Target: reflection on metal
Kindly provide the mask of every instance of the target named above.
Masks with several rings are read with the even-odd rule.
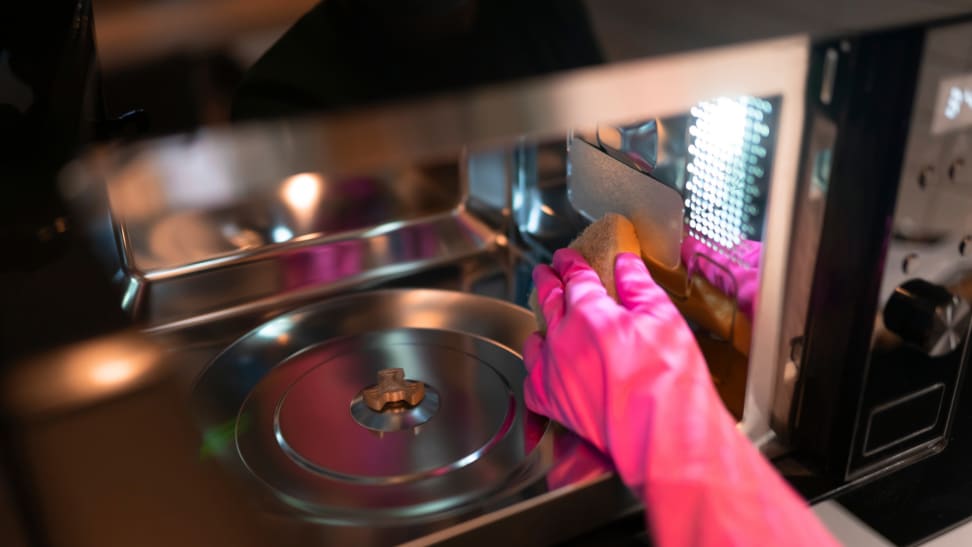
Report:
[[[93,184],[108,183],[114,215],[125,240],[130,266],[150,281],[155,274],[170,275],[225,265],[240,258],[240,246],[221,234],[227,221],[248,235],[246,247],[253,247],[253,234],[264,234],[264,245],[274,242],[272,227],[282,225],[290,229],[294,241],[308,234],[285,223],[271,222],[275,211],[262,201],[248,202],[271,191],[268,181],[281,181],[297,173],[368,173],[394,166],[456,158],[461,147],[493,143],[523,135],[542,137],[564,134],[573,127],[627,120],[647,115],[662,116],[686,112],[693,104],[716,95],[747,94],[761,96],[802,92],[807,39],[800,36],[588,69],[410,104],[375,108],[314,121],[282,122],[226,130],[206,130],[191,139],[171,138],[120,151],[105,149],[92,154],[69,170],[72,188],[78,189],[77,179]],[[416,193],[391,183],[361,202],[369,206],[365,211],[377,210],[375,199]],[[322,196],[349,195],[330,177],[323,177]],[[392,220],[365,217],[357,228]],[[798,119],[799,99],[785,117]],[[396,211],[395,219],[417,218],[407,212]],[[435,131],[414,130],[434,126]],[[207,214],[188,214],[201,209]]]
[[[166,194],[181,191],[182,184],[168,183],[168,177],[184,176],[167,166],[143,175],[164,180],[154,187],[142,188],[141,180],[123,176],[109,183],[114,214],[120,230],[124,233],[125,251],[131,267],[149,279],[183,274],[219,264],[232,263],[282,242],[298,238],[302,241],[326,239],[390,223],[415,221],[427,216],[446,212],[458,203],[458,181],[431,181],[421,178],[390,179],[356,178],[325,181],[320,175],[304,173],[288,178],[278,192],[266,193],[273,188],[251,188],[250,194],[235,191],[219,197]],[[152,193],[164,193],[154,198],[160,202],[154,210],[133,215],[127,213],[142,193],[147,194],[138,202],[138,209],[146,207],[145,202],[153,199]],[[412,194],[426,194],[438,190],[439,198],[426,200],[439,203],[415,203]],[[139,181],[137,192],[121,190]],[[190,147],[181,152],[192,155]]]
[[[125,287],[122,307],[141,323],[156,327],[299,291],[333,292],[362,281],[380,279],[489,248],[492,236],[460,208],[458,169],[448,162],[407,168],[371,170],[379,174],[327,177],[313,168],[317,157],[313,149],[290,155],[276,142],[267,142],[268,133],[243,131],[218,137],[205,131],[198,139],[164,139],[125,150],[101,149],[65,171],[65,192],[91,216],[90,222],[107,233],[94,234],[98,241],[119,247]],[[110,204],[111,225],[95,222]]]
[[[269,340],[275,340],[286,341],[287,334],[292,327],[292,322],[289,317],[283,316],[275,319],[267,323],[258,329],[255,333],[256,336]]]
[[[296,303],[353,290],[364,290],[402,276],[410,286],[449,283],[451,288],[515,298],[531,265],[519,238],[550,241],[569,237],[575,227],[564,213],[563,183],[514,195],[506,149],[530,139],[560,141],[572,127],[683,115],[694,105],[717,96],[782,96],[780,127],[767,226],[766,256],[742,429],[755,440],[767,433],[793,204],[807,54],[805,36],[587,69],[309,121],[278,122],[166,139],[123,149],[99,149],[67,170],[70,197],[107,185],[112,205],[113,239],[120,247],[129,293],[124,306],[173,346],[208,351]],[[534,326],[532,315],[517,307],[464,294],[417,290],[367,293],[337,298],[281,316],[228,347],[200,377],[192,402],[208,439],[203,453],[224,459],[285,507],[272,513],[293,536],[325,543],[396,543],[431,531],[414,523],[436,520],[435,527],[452,526],[439,540],[481,529],[496,538],[542,526],[548,544],[607,521],[632,506],[619,482],[586,467],[582,480],[567,480],[576,469],[569,453],[552,461],[551,432],[543,421],[533,427],[522,406],[520,348]],[[418,410],[438,401],[439,407],[423,425],[373,434],[347,406],[356,392],[373,380],[374,369],[397,359],[410,377],[431,382]],[[458,188],[455,180],[431,177],[339,178],[338,174],[376,173],[409,165],[456,161],[462,150],[501,150],[490,162],[469,161],[470,189]],[[139,373],[110,359],[87,381],[102,390],[137,386]],[[500,211],[493,226],[472,214],[476,199]],[[378,449],[367,453],[409,457],[363,458],[360,450],[335,450],[335,440]],[[347,477],[370,477],[369,488],[391,488],[371,494]],[[455,406],[467,403],[478,419],[460,419]],[[360,359],[360,355],[392,347],[382,359]],[[568,522],[558,516],[581,505],[586,509]],[[336,382],[328,366],[347,372],[347,382]],[[468,510],[485,514],[452,527]],[[341,391],[332,397],[320,397],[321,388]],[[549,485],[540,477],[553,464]]]
[[[683,222],[683,199],[679,192],[644,173],[620,162],[594,146],[575,136],[569,143],[568,159],[570,167],[567,179],[568,194],[571,203],[590,220],[596,220],[610,211],[626,216],[634,224],[644,256],[669,270],[679,267]]]
[[[277,226],[272,230],[271,234],[272,242],[277,243],[282,243],[287,241],[293,238],[294,236],[293,232],[285,226]]]
[[[301,216],[309,217],[313,216],[314,209],[321,200],[324,186],[321,175],[316,173],[301,173],[289,177],[282,183],[281,194],[285,203]]]
[[[514,181],[509,187],[515,231],[514,239],[534,249],[542,247],[549,249],[567,245],[584,223],[578,212],[569,203],[566,193],[567,164],[566,159],[566,135],[541,142],[525,139],[507,148],[508,162],[515,174],[508,177]]]
[[[204,461],[211,458],[224,451],[234,444],[237,431],[244,432],[249,430],[251,426],[251,420],[249,414],[242,414],[237,420],[229,421],[218,426],[212,427],[202,432],[203,437],[199,452],[200,461]]]
[[[135,333],[124,333],[108,337],[96,339],[38,356],[13,368],[11,373],[6,376],[0,390],[0,400],[12,414],[27,416],[52,412],[62,412],[104,401],[113,397],[127,395],[141,387],[151,384],[169,372],[163,365],[164,350],[158,345]]]
[[[523,308],[497,300],[462,293],[430,290],[387,290],[346,296],[299,309],[247,334],[218,356],[200,377],[191,398],[202,429],[215,430],[239,416],[248,416],[254,426],[236,430],[236,451],[228,446],[218,454],[226,463],[254,475],[284,502],[297,506],[325,522],[394,525],[414,524],[476,509],[488,500],[498,501],[540,480],[550,463],[551,442],[545,421],[528,420],[522,397],[524,371],[518,350],[535,327],[533,316]],[[379,413],[353,402],[361,387],[390,365],[428,383],[426,397],[415,407],[397,415],[391,408]],[[401,417],[402,422],[363,423],[357,411]],[[408,422],[426,417],[417,434]],[[271,324],[275,338],[264,336]]]
[[[786,288],[782,307],[781,328],[776,361],[784,364],[776,372],[774,398],[772,412],[773,429],[784,440],[789,434],[794,391],[799,374],[803,350],[807,315],[816,261],[816,255],[822,231],[830,173],[831,152],[837,139],[837,127],[832,121],[818,113],[810,118],[808,130],[807,157],[816,159],[805,167],[797,182],[798,188],[795,193],[797,203],[792,216],[792,233],[790,247],[787,251],[789,264],[786,274]]]
[[[129,310],[135,309],[138,304],[138,298],[142,288],[139,278],[135,276],[129,276],[125,285],[121,301],[121,305],[122,309]]]
[[[294,496],[295,484],[314,485],[318,491],[297,497],[320,506],[318,513],[326,518],[371,498],[372,488],[362,494],[356,485],[389,486],[373,496],[394,496],[391,500],[367,503],[358,509],[385,509],[400,516],[416,511],[415,504],[424,505],[425,492],[433,489],[449,498],[466,499],[470,489],[485,493],[493,488],[479,477],[511,472],[531,457],[534,444],[523,445],[523,408],[518,402],[520,389],[512,390],[505,380],[517,380],[525,374],[516,356],[458,334],[416,329],[385,330],[326,342],[272,370],[244,402],[244,412],[254,414],[262,424],[267,410],[272,410],[273,431],[258,431],[237,437],[241,457],[253,473],[288,496]],[[435,394],[433,402],[442,408],[425,405],[424,412],[399,414],[404,420],[394,421],[395,413],[386,411],[386,420],[375,421],[385,429],[367,428],[380,432],[377,436],[360,428],[360,422],[350,419],[341,403],[330,396],[349,392],[353,385],[334,385],[336,380],[359,377],[390,359],[403,364],[419,357],[431,366],[428,372],[444,390]],[[281,450],[307,472],[291,469],[273,456]],[[419,431],[402,422],[424,418]],[[434,409],[440,412],[431,422],[427,414]],[[340,442],[341,452],[334,451],[334,442]]]
[[[142,372],[140,364],[129,359],[122,358],[118,358],[101,362],[91,368],[89,375],[90,381],[94,384],[108,387],[113,386],[123,385],[138,375]]]
[[[623,154],[639,168],[651,174],[658,162],[659,148],[659,122],[653,118],[639,123],[608,128],[603,126],[597,127],[597,143],[602,148],[609,147]]]
[[[222,315],[265,304],[270,300],[277,303],[300,296],[333,294],[358,284],[398,277],[485,251],[494,245],[495,235],[477,219],[459,211],[412,222],[396,223],[388,229],[370,229],[363,233],[349,233],[334,237],[290,242],[251,251],[242,251],[235,256],[205,261],[178,270],[156,271],[148,279],[147,288],[149,307],[129,307],[129,313],[145,320],[156,330],[176,327],[212,320],[213,314]]]

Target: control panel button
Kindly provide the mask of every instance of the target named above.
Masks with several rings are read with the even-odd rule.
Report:
[[[948,167],[948,177],[951,183],[958,183],[963,177],[965,165],[965,159],[960,157],[954,160]]]
[[[910,253],[906,255],[902,261],[902,272],[906,274],[915,274],[920,264],[920,260],[917,253]]]
[[[929,165],[924,167],[923,167],[919,173],[918,180],[918,184],[920,188],[924,189],[931,185],[935,183],[935,170],[934,166]]]
[[[956,349],[962,344],[970,317],[970,307],[968,302],[954,295],[942,286],[920,279],[913,279],[902,284],[893,292],[884,308],[883,317],[886,327],[905,341],[921,348],[931,356],[943,355]]]

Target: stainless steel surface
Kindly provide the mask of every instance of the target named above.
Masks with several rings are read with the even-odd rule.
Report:
[[[120,253],[118,277],[124,291],[123,308],[142,324],[158,327],[233,308],[309,289],[340,290],[354,283],[396,276],[404,271],[476,253],[492,245],[492,235],[460,208],[459,172],[455,162],[375,171],[354,176],[327,176],[313,169],[318,165],[312,153],[294,158],[285,142],[268,141],[242,131],[227,138],[204,134],[195,139],[169,138],[115,153],[107,149],[91,154],[86,163],[65,170],[65,192],[89,214],[102,246],[115,246]]]
[[[534,545],[564,541],[631,510],[639,510],[636,501],[617,480],[600,468],[585,465],[583,445],[576,438],[556,430],[555,454],[560,477],[572,477],[569,488],[559,488],[557,481],[541,482],[518,494],[485,496],[480,511],[395,531],[388,527],[324,526],[313,514],[252,495],[252,480],[229,473],[209,449],[224,440],[224,431],[209,431],[202,439],[189,414],[188,399],[194,376],[227,343],[209,333],[188,330],[156,337],[166,350],[159,354],[159,376],[147,383],[133,382],[115,391],[91,391],[79,386],[70,404],[61,404],[64,390],[35,391],[26,406],[15,406],[3,401],[8,410],[17,408],[15,446],[25,460],[25,476],[36,493],[36,514],[52,544],[84,547],[105,545],[200,546],[229,544],[247,546],[286,545],[384,545],[416,539],[417,544],[487,544],[499,537],[509,544]],[[490,293],[503,288],[492,281],[496,270],[476,265],[477,259],[469,259],[457,273],[448,269],[447,276],[428,271],[412,281]],[[111,363],[117,354],[101,351],[99,359],[88,359],[91,342],[16,364],[46,371],[45,375],[26,377],[28,387],[43,379],[50,383],[63,369],[60,362],[78,360]],[[242,318],[220,323],[221,336],[236,337]],[[128,333],[126,344],[138,339],[152,348],[158,345]],[[259,315],[245,319],[251,324],[263,322]]]
[[[515,222],[514,239],[522,241],[524,245],[542,256],[549,254],[550,250],[568,245],[587,222],[569,201],[566,184],[568,171],[567,148],[568,135],[562,135],[558,138],[538,142],[526,139],[518,143],[511,156],[515,169],[514,184],[512,188],[512,212]]]
[[[206,269],[214,263],[224,264],[275,244],[316,240],[392,223],[404,223],[453,209],[459,202],[458,174],[454,164],[434,169],[417,168],[376,176],[330,177],[316,171],[300,172],[307,162],[281,160],[272,148],[254,157],[246,140],[204,139],[192,142],[164,141],[138,153],[137,158],[122,166],[108,187],[111,205],[120,221],[131,266],[151,281]]]
[[[310,121],[273,123],[94,152],[68,170],[64,186],[69,197],[84,199],[96,188],[108,187],[112,236],[121,253],[125,304],[154,338],[182,357],[184,381],[216,356],[193,390],[193,406],[204,430],[203,456],[216,455],[257,491],[264,513],[280,519],[281,543],[404,541],[437,531],[449,538],[477,537],[539,515],[527,536],[545,543],[602,523],[635,506],[603,466],[574,465],[582,442],[557,449],[548,429],[536,449],[518,434],[524,428],[518,364],[522,340],[535,328],[532,316],[522,308],[457,293],[364,292],[380,286],[438,286],[525,303],[537,250],[578,228],[568,216],[553,218],[541,207],[566,197],[560,171],[563,153],[534,155],[536,181],[552,181],[533,209],[551,217],[521,218],[524,197],[531,196],[521,172],[535,143],[565,142],[570,129],[645,118],[683,115],[698,103],[721,95],[781,97],[761,268],[763,272],[747,375],[738,378],[746,399],[740,427],[758,444],[769,439],[769,413],[778,366],[776,355],[801,126],[807,38],[793,38],[590,69]],[[479,371],[482,398],[479,429],[446,436],[435,428],[448,422],[456,390],[440,371],[427,381],[411,362],[444,362],[442,354],[461,350],[460,368]],[[396,365],[430,388],[424,401],[397,418],[369,416],[354,398],[373,381],[376,367]],[[404,454],[422,453],[424,441],[447,447],[432,457],[380,460],[372,467],[322,448],[326,438],[336,447],[349,438],[378,459],[391,439],[406,439]],[[395,186],[403,166],[455,166],[456,176],[438,179],[456,200],[410,203],[411,196],[437,192],[434,184]],[[345,382],[319,380],[330,365],[301,360],[328,356],[334,366],[366,371]],[[565,523],[550,516],[549,509],[567,510],[587,495],[598,503]],[[409,348],[376,358],[367,347],[388,345],[395,335],[410,340]],[[363,186],[381,194],[381,199],[353,194],[362,185],[342,186],[349,173],[370,173]],[[306,433],[306,416],[338,417],[341,425]],[[393,488],[400,496],[377,496],[359,490]],[[251,328],[265,324],[219,355],[214,355]],[[296,312],[294,306],[353,291]],[[314,397],[325,388],[338,390],[334,397]],[[376,527],[362,507],[375,507]],[[543,476],[546,465],[561,469]]]
[[[972,270],[972,253],[961,254],[962,241],[972,234],[972,175],[949,169],[958,161],[972,157],[972,127],[959,125],[948,130],[938,132],[936,124],[944,115],[937,99],[940,85],[959,74],[972,74],[972,56],[958,54],[972,50],[972,22],[937,29],[930,33],[925,48],[902,171],[894,220],[894,230],[897,236],[890,242],[886,264],[902,264],[906,257],[912,256],[916,259],[908,271],[895,267],[886,267],[879,300],[884,303],[899,285],[913,278],[922,278],[935,283],[945,283]]]
[[[569,141],[567,186],[571,203],[591,220],[595,220],[610,212],[621,214],[630,219],[635,226],[642,249],[642,253],[665,268],[674,269],[680,264],[684,209],[684,199],[678,191],[622,163],[577,136]]]
[[[64,347],[11,366],[0,400],[11,428],[5,431],[5,451],[23,465],[17,467],[21,482],[32,494],[25,509],[35,519],[30,542],[75,547],[113,545],[180,546],[234,545],[254,547],[274,544],[265,517],[254,513],[252,498],[211,459],[200,458],[200,436],[188,413],[187,391],[179,376],[193,366],[193,355],[169,344],[159,344],[137,333],[129,332]]]
[[[314,516],[282,501],[265,487],[257,489],[261,501],[259,515],[274,515],[276,543],[310,545],[325,543],[386,544],[415,538],[416,544],[481,544],[499,537],[512,544],[535,545],[562,541],[607,522],[630,510],[638,510],[637,501],[577,438],[561,430],[555,430],[552,467],[545,480],[538,481],[518,494],[486,496],[479,511],[393,531],[389,528],[360,526],[322,526]],[[501,247],[493,251],[411,274],[400,280],[387,280],[378,287],[434,287],[510,300],[526,299],[532,262],[514,248]],[[155,338],[171,349],[185,368],[183,375],[187,392],[194,386],[193,375],[203,370],[229,343],[280,313],[251,310],[243,314],[230,315],[184,328],[156,333]],[[231,434],[224,427],[206,431],[200,454],[209,462]],[[462,318],[457,315],[454,319],[466,321],[474,328],[482,322],[474,315]],[[242,483],[253,485],[252,475],[237,466],[244,473],[236,475]],[[316,302],[313,296],[301,302]]]
[[[164,347],[135,332],[123,332],[112,336],[88,341],[65,348],[57,349],[37,356],[4,373],[0,378],[0,400],[6,412],[19,417],[37,417],[47,413],[64,412],[99,401],[126,395],[157,382],[159,378],[168,374]]]
[[[523,414],[514,378],[522,335],[508,332],[529,326],[490,321],[467,293],[417,302],[378,291],[326,300],[302,311],[287,312],[295,306],[349,291],[365,291],[378,286],[442,286],[524,302],[534,253],[542,244],[569,237],[576,224],[548,212],[562,187],[552,183],[530,208],[519,209],[532,190],[514,192],[523,160],[514,157],[533,143],[561,139],[574,128],[641,117],[675,115],[716,96],[782,96],[779,133],[766,221],[761,283],[741,429],[763,447],[771,437],[770,410],[788,407],[786,355],[791,347],[791,286],[794,208],[806,205],[796,186],[808,40],[798,37],[591,69],[314,120],[211,131],[122,150],[100,150],[74,166],[65,187],[75,198],[104,183],[111,197],[110,244],[120,247],[125,306],[180,363],[170,367],[184,382],[248,328],[266,324],[223,353],[201,379],[193,396],[207,426],[202,455],[218,453],[269,498],[257,516],[276,522],[275,544],[305,544],[403,541],[454,541],[495,537],[515,543],[551,542],[633,507],[616,481],[598,471],[562,484],[521,460],[531,444],[513,434]],[[14,383],[37,387],[13,406],[41,414],[114,403],[152,383],[152,367],[120,363],[100,349],[98,360],[77,360],[75,350],[50,356]],[[140,469],[170,444],[171,432],[141,431],[130,425],[111,431],[103,452],[87,452],[96,443],[80,442],[76,449],[103,468],[117,461],[125,479],[111,484],[122,492],[142,473],[165,477],[166,461],[151,470]],[[963,187],[936,184],[967,181],[959,156],[968,148],[968,138],[953,133],[930,140],[937,151],[908,161],[918,169],[919,188],[953,215],[966,204]],[[355,395],[372,382],[375,369],[397,363],[418,379],[431,378],[425,399],[400,413],[370,411]],[[644,11],[592,9],[595,27],[638,31],[613,33],[604,45],[610,59],[633,58],[653,45],[644,38]],[[968,227],[925,248],[893,243],[893,251],[922,254],[915,267],[932,278],[960,275],[950,255],[970,238]],[[423,492],[455,509],[431,507],[421,496],[380,497],[352,492],[356,486],[406,488],[440,471],[449,479],[471,473],[458,492],[475,494],[476,509],[446,484]],[[481,390],[459,399],[478,402],[480,430],[445,435],[456,384],[451,375],[467,368]],[[399,176],[402,166],[453,162],[459,156],[466,178],[446,178],[443,186],[412,184]],[[361,508],[383,503],[379,520],[424,524],[399,530],[363,524]],[[73,490],[50,515],[85,514],[83,487]],[[862,24],[859,18],[841,18],[816,6],[806,13],[816,24]],[[544,436],[538,459],[554,466],[572,460]],[[706,40],[655,16],[670,42]],[[351,442],[377,459],[344,459],[336,448]],[[170,419],[181,401],[132,416]],[[495,169],[473,169],[483,150],[497,150]],[[346,187],[346,173],[394,173]],[[34,441],[38,454],[54,454],[59,436]],[[57,461],[36,474],[60,488]],[[192,452],[193,437],[175,435],[181,442],[173,460]],[[93,494],[99,487],[96,473],[75,473]],[[324,310],[314,322],[286,325],[310,310]],[[367,313],[354,302],[371,301],[391,314]],[[85,523],[96,519],[77,518],[69,530],[86,539]],[[203,480],[213,474],[202,461],[197,472],[178,475]],[[340,499],[321,494],[321,485],[337,482]],[[901,21],[901,11],[879,10],[882,21]],[[429,457],[422,442],[446,448]],[[193,498],[187,507],[220,507]],[[415,195],[434,197],[431,203],[409,203]],[[168,504],[189,497],[181,492],[164,498]],[[239,530],[235,542],[258,541]],[[472,473],[485,463],[494,463],[487,474]],[[328,428],[305,427],[308,416]],[[166,480],[156,480],[150,490],[164,490]],[[233,516],[250,513],[237,502]],[[390,451],[391,438],[407,441]],[[428,365],[450,362],[445,372]],[[232,430],[230,444],[219,434]],[[383,457],[407,452],[408,459]]]
[[[203,430],[214,431],[234,423],[234,440],[216,451],[229,466],[244,470],[281,500],[311,513],[317,521],[338,525],[401,527],[471,512],[536,483],[551,464],[552,440],[544,420],[528,417],[522,400],[523,368],[518,349],[536,326],[529,311],[501,301],[463,293],[417,289],[368,292],[332,299],[279,316],[239,339],[209,365],[193,389],[193,405]],[[350,412],[363,387],[370,386],[378,371],[394,367],[427,384],[438,406],[423,424],[375,432],[361,424]]]
[[[496,245],[496,235],[477,219],[460,210],[409,222],[395,222],[328,238],[312,239],[267,247],[223,260],[218,259],[193,265],[193,272],[152,279],[133,274],[126,288],[122,305],[155,330],[183,328],[188,324],[210,321],[217,317],[304,298],[309,294],[324,296],[359,286],[401,276],[483,252]]]
[[[402,224],[390,215],[372,229],[344,226],[330,233],[295,228],[304,205],[353,173],[401,173],[401,166],[450,165],[466,150],[470,154],[525,141],[563,138],[573,128],[684,114],[699,103],[720,96],[780,97],[777,137],[766,216],[762,276],[741,427],[758,443],[767,437],[778,367],[777,351],[801,126],[808,43],[805,35],[590,68],[415,101],[330,116],[322,119],[262,124],[227,130],[212,130],[123,149],[100,149],[75,164],[64,179],[67,196],[80,199],[94,187],[107,185],[117,242],[125,258],[118,276],[126,291],[124,305],[157,332],[198,325],[255,310],[269,310],[312,294],[323,295],[363,287],[487,250],[493,245],[519,244],[506,229],[516,196],[507,190],[497,218],[469,214],[475,204],[453,203],[454,210],[428,218],[421,211]],[[152,249],[151,232],[168,223],[197,225],[207,237],[175,240],[188,244],[174,249]],[[293,239],[249,249],[244,247],[273,237],[274,229],[260,219],[273,217],[280,210]],[[246,203],[255,195],[273,198],[254,208],[225,209],[226,201]],[[465,186],[461,192],[471,198],[488,194]],[[141,271],[138,260],[148,260],[160,269]],[[394,193],[394,184],[384,187],[399,199],[417,192]],[[318,206],[330,212],[330,193]],[[420,245],[421,233],[431,234],[428,246]],[[496,178],[494,185],[509,185],[510,179]]]
[[[968,301],[955,296],[941,313],[939,329],[936,333],[939,337],[932,350],[931,355],[942,355],[956,349],[965,342],[964,337],[969,330],[969,323],[972,318],[972,310]]]
[[[189,138],[181,137],[163,141],[170,148],[181,141],[191,148],[204,177],[214,167],[213,184],[221,187],[220,178],[231,172],[251,182],[239,192],[268,191],[289,176],[299,173],[322,173],[327,177],[453,160],[461,147],[503,144],[522,136],[546,138],[562,135],[577,127],[592,127],[599,123],[622,123],[648,115],[661,117],[684,113],[696,103],[718,96],[772,96],[782,93],[802,96],[808,40],[804,34],[788,37],[599,66],[445,95],[432,99],[377,106],[323,118],[270,122],[235,128],[206,130]],[[155,169],[159,159],[128,150],[107,150],[88,156],[80,166],[83,176],[118,181],[119,171],[138,165],[126,174],[140,176]],[[236,167],[228,168],[215,165],[231,159]],[[147,177],[150,189],[161,182]]]

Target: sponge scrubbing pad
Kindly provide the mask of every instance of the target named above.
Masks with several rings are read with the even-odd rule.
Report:
[[[630,252],[640,256],[641,250],[634,226],[628,219],[621,215],[613,213],[608,213],[589,226],[568,246],[579,252],[597,274],[611,297],[617,300],[617,294],[614,276],[615,260],[619,253]],[[530,294],[529,305],[537,319],[538,329],[542,334],[546,332],[546,326],[535,290]]]

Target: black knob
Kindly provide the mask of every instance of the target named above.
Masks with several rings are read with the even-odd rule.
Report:
[[[943,287],[921,279],[912,279],[897,287],[885,306],[883,313],[884,322],[887,328],[907,342],[916,345],[932,356],[942,355],[955,349],[962,344],[967,328],[970,315],[969,303],[957,297]]]

